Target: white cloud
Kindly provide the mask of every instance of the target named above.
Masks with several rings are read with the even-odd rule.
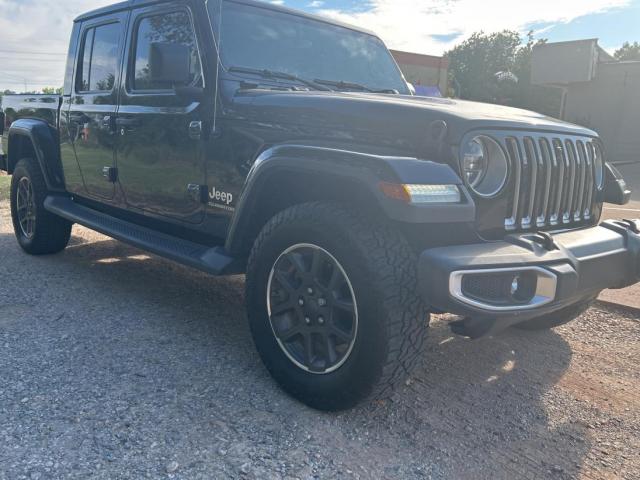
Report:
[[[313,8],[319,8],[323,6],[325,2],[321,0],[312,0],[308,5],[308,7]]]
[[[548,0],[526,1],[497,0],[395,0],[370,0],[370,9],[354,13],[337,10],[321,10],[321,14],[375,31],[393,48],[402,49],[421,53],[440,54],[476,31],[494,32],[505,29],[526,30],[528,26],[534,23],[567,23],[582,16],[628,5],[632,0]],[[454,34],[460,35],[449,42],[431,36],[444,36]]]
[[[362,0],[365,10],[355,13],[337,10],[319,10],[325,15],[371,29],[381,35],[391,47],[425,53],[439,54],[476,30],[495,31],[507,28],[523,30],[533,22],[562,23],[584,15],[627,5],[632,0],[540,0],[536,1],[484,0]],[[0,89],[9,88],[22,91],[23,78],[27,78],[30,89],[61,85],[63,81],[64,59],[74,17],[86,11],[112,3],[115,0],[68,0],[53,2],[14,0],[0,0]],[[450,35],[457,32],[460,36],[451,41],[433,38],[432,35]],[[15,51],[45,52],[51,55],[16,55]],[[308,5],[317,8],[323,0],[309,0]],[[285,0],[271,0],[282,5]]]
[[[84,12],[113,3],[113,0],[67,0],[56,2],[28,2],[20,0],[0,0],[0,83],[0,89],[10,89],[22,91],[23,78],[27,79],[29,89],[39,89],[46,85],[57,87],[62,85],[65,60],[64,54],[67,52],[68,44],[74,18]],[[21,55],[14,53],[19,52],[43,52],[49,54],[40,56],[27,54]]]

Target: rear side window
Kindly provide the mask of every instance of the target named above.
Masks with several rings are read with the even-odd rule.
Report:
[[[184,11],[156,15],[142,18],[137,25],[135,39],[135,54],[134,71],[132,84],[133,90],[170,90],[174,86],[165,82],[154,81],[150,75],[149,57],[152,43],[177,43],[187,46],[191,53],[189,85],[194,86],[202,86],[201,67],[194,30],[188,13]]]
[[[117,72],[119,45],[121,30],[120,24],[112,23],[87,30],[83,41],[82,60],[78,73],[78,90],[84,92],[108,92],[113,90]]]

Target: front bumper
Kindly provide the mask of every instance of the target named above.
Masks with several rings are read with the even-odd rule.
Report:
[[[535,233],[509,236],[500,242],[436,248],[423,251],[419,261],[419,273],[420,289],[426,302],[435,309],[460,315],[474,320],[482,334],[494,333],[506,327],[551,313],[596,296],[604,289],[625,287],[640,281],[640,220],[632,221],[607,221],[597,227],[548,235]],[[537,278],[537,291],[531,294],[530,302],[519,299],[503,300],[494,302],[479,300],[477,296],[467,295],[461,287],[465,275],[475,276],[480,289],[484,278],[491,280],[491,275],[510,275],[531,275]]]

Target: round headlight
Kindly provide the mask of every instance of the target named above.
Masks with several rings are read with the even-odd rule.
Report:
[[[468,186],[473,192],[482,197],[492,197],[500,193],[507,181],[508,175],[508,160],[503,150],[497,142],[491,138],[483,135],[474,137],[463,146],[461,163],[462,173],[465,181]]]

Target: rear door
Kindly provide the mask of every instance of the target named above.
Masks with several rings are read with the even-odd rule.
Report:
[[[205,184],[205,169],[199,132],[202,128],[203,107],[199,101],[177,95],[173,85],[152,79],[149,60],[152,43],[178,43],[188,47],[191,54],[189,78],[189,87],[204,87],[202,64],[195,33],[193,15],[189,7],[180,1],[156,6],[137,9],[132,12],[128,38],[128,57],[126,61],[126,79],[123,84],[117,118],[117,125],[119,137],[117,155],[118,174],[127,204],[131,208],[190,223],[200,223],[204,217],[204,210],[199,187]]]
[[[115,187],[109,178],[109,171],[115,167],[115,118],[117,107],[118,88],[120,81],[120,68],[123,52],[127,17],[127,13],[120,13],[84,22],[81,29],[80,46],[76,70],[74,86],[68,109],[68,125],[71,141],[82,176],[87,195],[103,200],[114,199]]]

